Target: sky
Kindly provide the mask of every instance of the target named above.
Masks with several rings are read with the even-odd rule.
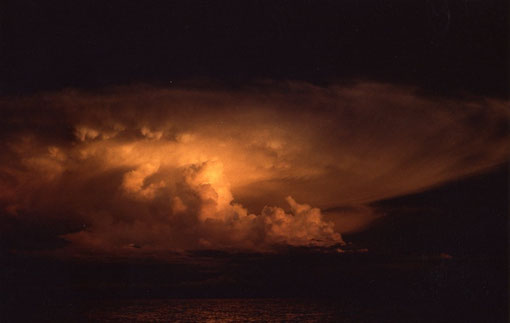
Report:
[[[266,251],[272,243],[298,245],[344,243],[340,234],[361,231],[384,214],[370,206],[371,202],[425,190],[459,178],[486,171],[507,161],[508,109],[504,15],[496,13],[506,6],[499,1],[427,1],[411,4],[400,1],[324,1],[319,4],[253,1],[217,3],[196,1],[107,4],[91,2],[41,4],[23,1],[7,3],[3,31],[5,45],[2,88],[2,196],[3,214],[20,222],[42,221],[52,237],[48,246],[62,239],[74,247],[98,249],[138,247],[133,249],[242,248]],[[308,208],[298,220],[291,200]],[[229,223],[216,228],[204,223],[218,220]],[[281,217],[287,225],[266,224]],[[232,241],[222,241],[227,232],[235,232]],[[178,237],[182,227],[194,232]]]
[[[111,282],[111,295],[141,295],[145,285],[158,296],[170,293],[152,280],[159,279],[177,295],[303,295],[296,289],[312,290],[318,295],[335,295],[343,285],[351,296],[368,297],[372,280],[381,296],[395,286],[395,296],[419,284],[428,298],[435,289],[448,304],[455,290],[472,288],[478,300],[487,286],[493,286],[487,301],[501,300],[506,279],[509,151],[508,2],[496,0],[429,0],[417,1],[377,0],[307,1],[38,1],[21,0],[4,2],[0,11],[0,237],[4,284],[19,298],[48,289],[59,295],[102,293]],[[471,299],[466,290],[458,304],[451,308],[466,308]],[[86,280],[98,288],[94,291],[82,289]],[[37,275],[27,268],[45,268]]]
[[[145,82],[167,86],[170,81],[210,80],[227,84],[234,87],[257,79],[310,81],[314,83],[349,82],[355,79],[417,85],[434,95],[475,95],[508,96],[507,24],[507,2],[497,0],[436,0],[432,1],[370,0],[321,1],[317,5],[310,1],[221,1],[152,1],[145,3],[134,1],[114,1],[106,4],[99,1],[79,1],[75,2],[53,1],[42,4],[35,1],[6,1],[2,13],[2,40],[6,45],[2,53],[2,93],[21,93],[69,87],[88,87],[100,89],[104,86]]]
[[[308,83],[272,82],[234,90],[201,88],[120,87],[99,93],[71,89],[3,100],[2,130],[2,204],[6,216],[29,222],[34,218],[55,230],[56,237],[69,241],[69,254],[93,251],[115,254],[202,249],[230,249],[267,251],[281,244],[293,246],[328,246],[345,244],[340,234],[360,231],[384,214],[369,206],[372,202],[417,192],[466,176],[486,171],[507,161],[509,140],[505,129],[509,114],[507,101],[489,98],[473,100],[426,97],[413,88],[377,83],[361,83],[320,87]]]

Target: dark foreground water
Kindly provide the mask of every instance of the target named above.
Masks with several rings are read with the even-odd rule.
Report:
[[[84,301],[78,302],[73,300],[48,303],[44,306],[26,307],[24,311],[17,311],[10,316],[1,316],[0,322],[153,322],[336,322],[341,323],[356,322],[360,323],[367,322],[381,323],[386,322],[482,322],[463,318],[458,320],[437,309],[432,309],[393,305],[391,306],[357,305],[343,301],[327,299],[309,299],[275,298],[236,299],[232,298],[210,299],[156,299]]]
[[[431,318],[422,316],[418,313],[395,308],[369,308],[332,300],[322,299],[307,299],[268,298],[264,299],[183,299],[104,301],[95,304],[80,316],[85,320],[93,322],[398,322],[431,322]],[[438,317],[434,317],[436,322],[445,321]]]
[[[354,322],[380,322],[483,322],[479,318],[451,313],[445,308],[430,307],[426,304],[402,305],[396,304],[388,305],[362,304],[330,299],[261,298],[249,299],[237,299],[233,298],[213,299],[158,299],[89,301],[77,303],[73,301],[60,303],[29,311],[20,316],[16,316],[12,321],[29,322],[337,322],[341,323]]]
[[[497,306],[484,306],[479,308],[476,303],[469,306],[452,307],[453,302],[437,302],[433,300],[389,302],[383,298],[376,302],[355,302],[333,299],[277,298],[224,298],[218,299],[203,298],[199,299],[128,299],[104,300],[62,300],[31,306],[23,305],[23,310],[18,310],[15,306],[0,312],[0,323],[13,322],[336,322],[340,323],[355,322],[361,323],[366,322],[380,323],[389,322],[395,323],[426,322],[463,322],[506,322],[505,315],[501,316],[501,309]]]
[[[158,300],[124,301],[105,302],[98,308],[92,310],[86,314],[91,321],[104,322],[355,322],[355,311],[350,310],[346,312],[334,304],[326,301],[316,301],[289,299],[188,299],[186,300]]]

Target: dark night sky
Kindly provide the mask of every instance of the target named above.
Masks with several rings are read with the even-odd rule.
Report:
[[[2,90],[5,94],[68,87],[95,87],[143,82],[166,84],[170,81],[205,79],[223,82],[235,86],[258,79],[279,79],[304,80],[321,84],[358,79],[365,79],[415,84],[434,93],[451,95],[455,93],[508,96],[508,3],[504,1],[452,0],[402,1],[393,0],[297,1],[89,1],[22,1],[5,1],[2,10]]]

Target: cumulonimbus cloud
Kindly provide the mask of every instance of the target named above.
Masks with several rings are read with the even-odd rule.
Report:
[[[3,218],[61,221],[74,223],[57,232],[76,250],[99,250],[115,253],[125,249],[148,250],[175,250],[205,248],[235,248],[266,251],[276,245],[327,246],[343,243],[341,233],[359,230],[377,216],[367,204],[374,201],[421,190],[453,179],[483,171],[508,159],[508,103],[492,99],[463,100],[425,97],[408,88],[381,84],[363,83],[351,86],[316,87],[308,84],[278,83],[237,90],[167,89],[148,87],[120,88],[99,93],[70,90],[21,98],[4,98],[1,125],[0,200]],[[322,215],[319,208],[330,210]]]

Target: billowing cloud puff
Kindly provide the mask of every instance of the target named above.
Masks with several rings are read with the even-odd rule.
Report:
[[[166,177],[166,171],[150,164],[125,173],[117,201],[110,205],[106,204],[94,213],[93,209],[85,213],[92,215],[87,218],[91,229],[65,235],[66,239],[73,242],[73,247],[103,251],[130,248],[134,246],[148,251],[211,248],[247,249],[263,251],[279,245],[304,246],[329,246],[344,243],[340,235],[334,231],[332,223],[324,220],[319,209],[303,204],[299,204],[289,196],[287,200],[291,208],[290,214],[278,207],[265,207],[259,215],[249,214],[247,209],[233,202],[233,197],[230,191],[229,184],[223,176],[222,165],[219,161],[209,161],[203,163],[186,166],[177,171],[176,177]],[[154,178],[154,183],[151,183],[150,177]]]
[[[360,230],[378,216],[367,204],[373,201],[418,191],[464,176],[480,172],[508,160],[508,103],[491,99],[464,100],[425,97],[408,88],[380,84],[362,83],[351,86],[334,86],[323,88],[305,84],[267,84],[242,90],[166,89],[146,87],[122,88],[100,93],[91,93],[71,90],[22,98],[6,98],[2,100],[0,176],[0,203],[2,218],[25,223],[51,223],[52,233],[70,241],[69,250],[100,250],[104,252],[195,249],[200,248],[232,248],[256,250],[268,250],[277,245],[307,246],[329,246],[343,243],[340,233]]]

